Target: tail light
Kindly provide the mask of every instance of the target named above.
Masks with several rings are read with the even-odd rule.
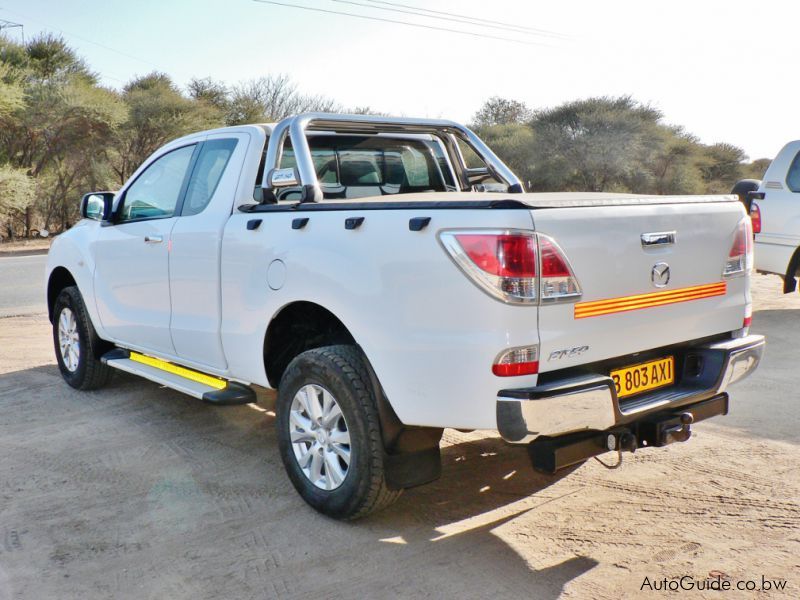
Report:
[[[753,202],[751,206],[750,212],[751,222],[754,235],[755,234],[761,233],[761,216],[760,209],[757,203]]]
[[[747,328],[751,326],[752,322],[752,304],[749,302],[746,306],[744,319],[743,320],[743,328]]]
[[[492,372],[497,376],[505,377],[510,376],[516,376],[534,374],[538,373],[539,362],[538,361],[538,346],[529,346],[509,349],[503,352],[496,358],[492,367]]]
[[[440,240],[454,261],[471,280],[492,296],[508,303],[521,304],[533,304],[539,302],[574,301],[582,295],[580,287],[567,258],[553,239],[545,235],[532,232],[514,231],[461,230],[441,232]]]
[[[539,248],[541,255],[541,301],[549,302],[562,300],[577,299],[582,295],[578,282],[564,253],[552,238],[542,234],[538,234]]]
[[[738,224],[731,249],[727,258],[723,272],[723,277],[730,277],[739,276],[749,271],[752,266],[752,227],[750,218],[746,217]]]

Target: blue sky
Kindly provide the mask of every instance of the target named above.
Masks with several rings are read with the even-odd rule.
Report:
[[[352,0],[367,7],[333,0],[280,0],[287,3],[524,40],[524,44],[301,10],[243,0],[84,0],[0,0],[0,18],[22,23],[27,37],[45,30],[63,34],[110,87],[118,87],[133,76],[157,69],[171,75],[180,86],[192,78],[209,76],[231,83],[271,73],[289,73],[304,92],[328,95],[348,106],[368,106],[395,114],[451,118],[467,122],[484,100],[493,94],[518,99],[537,109],[584,96],[630,94],[663,110],[668,122],[682,125],[708,143],[727,141],[743,147],[752,158],[773,156],[787,140],[800,138],[796,55],[800,2],[717,0],[675,0],[668,2],[623,0],[520,1],[508,0],[393,0],[398,3],[554,31],[564,37],[533,36],[380,10],[372,0]]]

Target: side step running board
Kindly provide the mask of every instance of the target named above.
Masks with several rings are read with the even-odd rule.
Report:
[[[109,366],[150,380],[215,405],[235,405],[256,403],[256,395],[251,387],[203,373],[172,363],[135,352],[118,348],[105,353],[100,360]]]

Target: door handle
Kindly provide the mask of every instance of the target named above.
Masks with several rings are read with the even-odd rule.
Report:
[[[163,240],[162,236],[145,236],[144,238],[144,242],[147,243],[161,243]]]

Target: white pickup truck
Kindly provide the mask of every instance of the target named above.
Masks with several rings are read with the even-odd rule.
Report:
[[[793,292],[797,286],[796,278],[800,273],[800,140],[787,143],[769,166],[762,181],[752,181],[753,186],[758,188],[746,195],[745,204],[749,206],[755,237],[755,266],[758,271],[780,275],[784,280],[784,293]]]
[[[689,438],[691,423],[728,412],[727,387],[756,369],[765,341],[750,334],[751,222],[734,196],[667,197],[598,193],[524,193],[518,178],[469,129],[449,121],[304,113],[274,125],[251,125],[197,133],[172,142],[151,155],[118,192],[87,193],[82,202],[83,220],[56,240],[47,259],[47,297],[58,365],[67,383],[83,391],[105,385],[115,369],[139,375],[217,405],[255,402],[254,386],[278,389],[275,411],[280,452],[291,481],[311,507],[336,518],[355,519],[390,503],[403,489],[435,479],[441,471],[439,444],[443,428],[497,430],[507,442],[527,445],[537,469],[550,472],[606,452],[660,446]]]

